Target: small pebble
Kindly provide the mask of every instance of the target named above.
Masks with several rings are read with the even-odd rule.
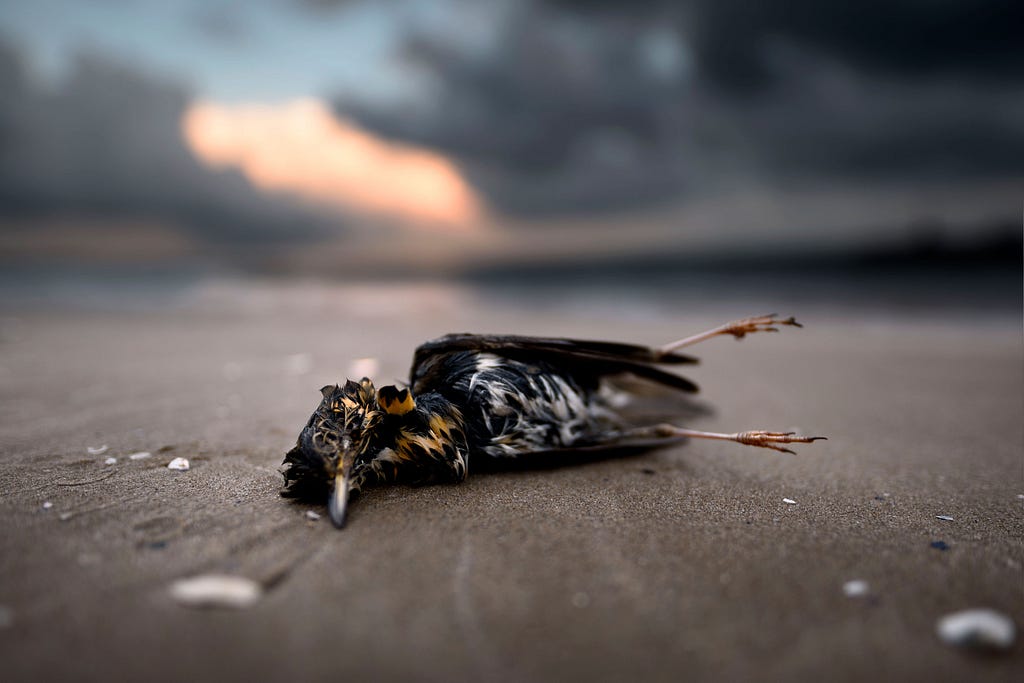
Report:
[[[117,463],[117,459],[114,457],[109,457],[104,460],[104,464],[110,466],[108,465],[113,465]]]
[[[930,547],[938,550],[943,551],[947,550],[951,547],[943,541],[935,541],[930,543]]]
[[[310,520],[315,521],[320,519],[321,515],[314,511],[309,510],[305,512],[306,518]]]
[[[87,452],[91,455],[100,455],[108,450],[108,445],[105,444],[98,447],[87,447]]]
[[[248,608],[258,602],[262,595],[262,587],[254,581],[239,576],[208,574],[175,581],[170,587],[170,594],[175,601],[184,606],[196,608],[214,607],[240,609]]]
[[[846,596],[851,598],[862,597],[868,594],[869,590],[869,584],[863,580],[851,580],[843,583],[843,591]]]
[[[52,508],[54,504],[50,501],[45,501],[42,505],[42,509],[48,510]]]
[[[946,615],[938,621],[936,629],[939,636],[946,644],[979,650],[1005,650],[1011,648],[1017,635],[1014,623],[1009,617],[991,609],[971,609]]]
[[[945,521],[954,521],[954,518],[950,516],[946,515],[937,515],[936,518],[937,519]]]
[[[167,468],[173,470],[181,471],[185,471],[189,470],[190,466],[189,461],[185,458],[177,457],[168,463]]]
[[[151,457],[151,452],[136,452],[129,455],[128,458],[131,460],[138,460],[145,459]]]
[[[797,503],[796,501],[789,498],[784,498],[782,502],[789,505],[796,505]]]

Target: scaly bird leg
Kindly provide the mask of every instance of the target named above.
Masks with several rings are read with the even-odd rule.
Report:
[[[734,321],[699,334],[695,335],[670,343],[659,348],[658,353],[664,355],[685,347],[693,345],[716,336],[728,334],[733,336],[737,339],[742,339],[747,333],[762,332],[778,332],[778,325],[802,327],[793,317],[780,319],[776,313],[770,315],[750,317]]]
[[[731,434],[708,432],[683,428],[668,424],[662,424],[629,430],[623,435],[632,438],[648,438],[652,437],[669,438],[698,438],[733,441],[738,443],[766,448],[788,453],[796,453],[790,449],[784,447],[778,444],[803,443],[812,443],[818,440],[827,440],[827,437],[810,437],[798,436],[793,432],[774,432],[762,430],[745,431]]]

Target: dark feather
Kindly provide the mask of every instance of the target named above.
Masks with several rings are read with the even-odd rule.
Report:
[[[556,367],[577,376],[598,378],[625,374],[629,374],[685,392],[697,392],[697,386],[689,380],[653,367],[662,364],[694,364],[698,362],[694,357],[631,344],[558,338],[534,337],[510,335],[478,335],[463,333],[448,335],[425,343],[417,348],[410,373],[414,392],[420,392],[433,389],[442,378],[433,376],[431,371],[440,367],[432,360],[457,352],[482,352],[527,363],[541,363]]]

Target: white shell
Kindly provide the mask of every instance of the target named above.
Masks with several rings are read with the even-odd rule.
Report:
[[[149,452],[136,452],[127,456],[131,460],[139,460],[149,458],[152,454]]]
[[[936,519],[938,519],[944,521],[954,521],[954,519],[952,516],[944,515],[936,515]]]
[[[947,644],[980,649],[1008,649],[1013,645],[1016,634],[1014,622],[1008,617],[992,609],[971,609],[950,614],[940,619],[937,624],[937,634]]]
[[[171,597],[181,605],[198,608],[215,607],[242,609],[250,607],[260,600],[262,593],[262,587],[254,581],[240,576],[209,574],[175,581],[170,587]]]
[[[189,462],[187,459],[180,457],[175,457],[167,466],[167,468],[172,470],[185,471],[189,470],[190,466]]]
[[[789,498],[783,498],[782,502],[789,505],[795,505],[798,503],[794,500]]]
[[[307,519],[315,521],[320,519],[321,515],[317,512],[310,510],[305,511],[305,516]]]
[[[869,585],[865,580],[849,580],[843,584],[843,591],[846,596],[851,598],[860,597],[867,595],[870,589]]]
[[[117,463],[117,459],[114,457],[109,457],[104,460],[104,464],[107,465],[113,465]]]
[[[87,452],[91,455],[98,455],[102,454],[108,450],[108,445],[105,444],[98,447],[87,447]]]

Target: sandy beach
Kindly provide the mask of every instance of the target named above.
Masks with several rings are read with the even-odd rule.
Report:
[[[991,606],[1024,626],[1024,371],[1019,316],[905,316],[867,311],[791,310],[807,328],[735,341],[718,339],[693,349],[703,362],[688,373],[714,412],[689,423],[700,430],[793,429],[830,437],[793,456],[717,442],[690,442],[660,452],[555,469],[474,475],[463,485],[373,490],[355,502],[343,532],[305,513],[325,509],[281,500],[278,465],[319,398],[319,386],[342,380],[356,358],[376,358],[380,383],[405,378],[412,351],[421,341],[452,331],[535,333],[659,344],[757,310],[736,306],[685,313],[657,306],[611,309],[485,300],[459,288],[281,288],[269,285],[248,299],[229,288],[209,287],[181,302],[129,311],[11,309],[0,324],[0,658],[4,681],[215,680],[617,681],[742,680],[1021,680],[1024,646],[985,657],[949,647],[936,637],[935,622],[950,611]],[[192,610],[174,602],[167,589],[176,579],[214,571],[260,581],[266,592],[256,605],[242,610]],[[868,595],[848,598],[842,586],[853,579],[868,582]],[[185,473],[166,468],[175,456],[191,461]]]

